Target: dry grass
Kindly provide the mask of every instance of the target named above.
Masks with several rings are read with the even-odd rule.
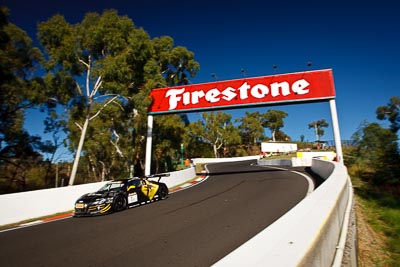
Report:
[[[358,248],[358,267],[386,267],[393,266],[389,263],[390,261],[390,254],[387,249],[386,237],[383,235],[375,231],[370,224],[368,219],[371,215],[372,211],[368,209],[360,198],[356,196],[356,201],[355,205],[357,222]]]

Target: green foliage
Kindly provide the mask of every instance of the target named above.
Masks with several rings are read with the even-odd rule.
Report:
[[[147,109],[150,103],[149,92],[154,88],[190,83],[189,79],[195,76],[200,66],[194,59],[194,53],[181,46],[175,46],[172,38],[167,36],[151,39],[144,29],[136,27],[132,20],[126,16],[119,16],[117,10],[105,10],[102,14],[87,13],[81,22],[71,24],[61,15],[56,15],[38,25],[37,37],[44,50],[46,61],[39,49],[32,46],[32,41],[23,30],[8,22],[8,9],[2,7],[0,14],[0,87],[1,112],[0,117],[0,166],[5,173],[0,178],[0,184],[9,191],[16,190],[24,190],[30,186],[37,187],[48,187],[53,183],[55,154],[59,147],[68,144],[70,151],[76,151],[81,137],[85,140],[82,153],[83,159],[78,168],[77,182],[80,183],[125,177],[130,174],[131,166],[136,162],[136,158],[143,158],[147,128]],[[156,134],[156,151],[161,150],[175,158],[183,141],[187,120],[161,118],[155,122],[161,134]],[[37,106],[48,115],[44,122],[46,133],[51,134],[53,140],[43,143],[36,137],[32,137],[23,129],[25,110]],[[43,160],[37,150],[42,152],[49,158],[41,165],[29,164],[35,160]],[[45,72],[41,77],[34,77],[35,67],[41,64]],[[42,173],[42,183],[37,183],[25,175],[36,177],[36,173]],[[175,165],[170,163],[165,170],[173,170]],[[90,122],[85,133],[82,127],[86,122]],[[68,140],[59,138],[64,133],[68,133]],[[168,137],[174,137],[171,142]]]
[[[245,116],[244,116],[235,120],[240,123],[238,127],[243,142],[249,145],[253,145],[257,143],[259,139],[263,139],[264,135],[264,128],[261,122],[262,122],[262,116],[258,111],[254,112],[245,111]]]
[[[316,141],[319,141],[321,136],[323,136],[325,132],[323,128],[325,128],[329,126],[329,123],[324,119],[320,119],[322,120],[315,121],[308,124],[308,128],[311,129],[315,129],[316,139]]]
[[[36,153],[26,154],[22,156],[5,161],[0,164],[0,194],[12,193],[17,192],[33,190],[38,189],[45,187],[45,181],[43,178],[44,168],[40,154]]]
[[[204,127],[203,129],[203,124],[200,120],[196,122],[192,122],[186,126],[186,131],[184,137],[185,154],[187,158],[205,157],[209,158],[214,156],[213,149],[212,145],[202,138],[205,134]]]
[[[383,120],[388,119],[391,124],[391,129],[393,132],[397,132],[400,128],[400,98],[396,96],[393,96],[390,100],[388,104],[385,106],[379,106],[376,111],[377,117],[378,119]]]
[[[291,138],[285,133],[283,131],[279,130],[277,132],[276,130],[275,136],[276,140],[281,141],[286,141],[284,142],[290,141]]]
[[[152,164],[154,173],[174,171],[178,163],[181,161],[182,157],[186,158],[187,156],[184,154],[182,156],[181,144],[185,148],[187,144],[184,143],[183,139],[185,132],[185,122],[184,118],[178,115],[167,115],[156,117],[154,122],[153,141],[156,144],[154,149],[155,151],[155,164]]]
[[[389,261],[381,264],[387,266],[397,266],[400,259],[400,203],[399,199],[400,193],[400,159],[398,142],[398,138],[396,132],[395,120],[391,117],[385,117],[386,111],[392,109],[395,98],[391,98],[391,104],[385,107],[378,107],[377,112],[381,119],[388,118],[392,122],[391,129],[382,128],[379,124],[363,122],[353,136],[356,146],[354,147],[345,147],[344,152],[345,163],[348,167],[349,173],[352,178],[356,193],[362,205],[363,211],[367,213],[369,222],[378,233],[385,237],[387,247],[384,248],[388,253],[390,257]]]
[[[187,84],[189,76],[193,78],[200,66],[194,59],[194,54],[183,47],[174,47],[172,38],[166,37],[150,39],[149,35],[141,28],[135,27],[133,21],[126,16],[119,16],[117,10],[105,10],[102,14],[87,13],[82,21],[74,25],[69,24],[62,15],[55,15],[47,21],[39,23],[38,37],[49,58],[45,65],[47,72],[46,80],[59,104],[65,105],[69,110],[69,121],[68,126],[71,151],[77,150],[78,156],[83,149],[88,169],[92,170],[89,176],[96,180],[118,176],[122,173],[127,173],[138,157],[143,159],[146,131],[146,113],[151,100],[148,96],[151,89],[166,85]],[[170,146],[172,150],[180,149],[177,145],[160,140],[160,150]],[[163,120],[158,127],[162,128],[163,123],[169,124]],[[80,139],[86,141],[83,148]],[[82,78],[86,80],[81,86]],[[168,68],[168,73],[163,71]]]
[[[28,190],[37,188],[44,182],[35,174],[30,174],[33,167],[42,161],[42,155],[38,152],[42,147],[39,137],[30,135],[24,128],[25,113],[27,109],[34,108],[42,104],[47,100],[46,93],[42,86],[43,84],[42,79],[36,76],[36,71],[39,67],[43,57],[39,49],[32,45],[32,41],[25,31],[13,24],[8,22],[9,10],[4,7],[0,7],[0,14],[0,113],[0,192],[4,193],[9,192]]]
[[[391,104],[385,107],[379,107],[377,110],[378,118],[391,120],[391,129],[382,128],[379,124],[363,122],[353,136],[356,146],[352,147],[345,147],[344,152],[344,158],[354,185],[356,194],[359,196],[364,212],[368,213],[369,224],[373,226],[376,231],[385,237],[387,245],[385,249],[388,253],[390,257],[390,262],[381,263],[387,266],[397,266],[400,259],[400,204],[399,200],[400,192],[400,159],[398,141],[396,133],[395,119],[385,116],[387,110],[393,108],[394,99],[392,97]]]
[[[202,119],[192,123],[189,126],[189,132],[197,141],[202,142],[209,145],[213,149],[214,157],[218,158],[226,153],[224,153],[228,145],[229,146],[241,143],[241,138],[238,130],[233,124],[231,120],[231,115],[219,111],[217,112],[202,113]]]
[[[173,48],[173,38],[166,36],[159,38],[154,38],[153,41],[155,52],[155,59],[159,66],[162,74],[165,80],[163,87],[176,85],[180,85],[189,84],[189,77],[194,77],[199,69],[199,64],[194,59],[194,53],[189,51],[184,47],[178,46]]]
[[[41,82],[34,75],[35,68],[42,59],[42,55],[38,48],[32,47],[32,41],[26,33],[26,32],[14,25],[8,22],[8,9],[1,7],[0,11],[0,15],[3,19],[0,24],[1,47],[0,48],[0,141],[2,146],[13,140],[16,135],[20,135],[24,132],[23,128],[23,124],[25,117],[25,110],[36,106],[42,103],[44,97],[43,92],[37,85]]]
[[[279,128],[283,128],[284,124],[284,118],[288,115],[286,112],[279,110],[268,110],[266,113],[262,114],[263,123],[262,121],[263,128],[264,127],[268,128],[271,130],[272,136],[272,140],[275,142],[277,139],[276,133],[281,129]]]
[[[387,185],[400,186],[400,158],[396,134],[390,130],[382,128],[378,123],[371,123],[362,125],[358,131],[353,136],[357,146],[352,152],[351,159],[346,162],[351,165],[356,164],[361,166],[365,166],[363,173],[359,173],[363,179],[369,181],[374,185],[389,186]]]

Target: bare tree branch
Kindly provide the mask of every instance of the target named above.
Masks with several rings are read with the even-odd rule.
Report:
[[[82,127],[79,123],[75,122],[75,125],[82,131],[83,128]]]
[[[88,69],[90,68],[89,64],[82,60],[83,59],[78,58],[79,62],[86,66]]]
[[[111,144],[115,147],[117,152],[121,157],[125,157],[121,150],[120,149],[118,144],[120,137],[116,131],[115,130],[114,128],[113,130],[113,135],[117,136],[116,137],[116,139],[115,143],[111,140],[110,139]]]
[[[119,95],[117,95],[111,99],[100,108],[89,120],[91,120],[98,116],[103,109],[108,105],[114,101],[115,99],[119,97]]]
[[[84,95],[82,93],[81,87],[80,89],[80,86],[77,81],[75,81],[77,89],[80,95]]]
[[[102,83],[101,76],[99,76],[94,86],[94,88],[90,95],[90,98],[93,98],[96,94],[98,90],[101,86]]]

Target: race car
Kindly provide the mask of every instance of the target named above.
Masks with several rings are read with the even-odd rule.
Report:
[[[124,179],[115,181],[111,181],[107,183],[95,192],[86,194],[82,196],[75,202],[74,217],[108,214],[108,213],[121,211],[133,206],[142,204],[157,200],[162,200],[168,198],[169,190],[165,183],[160,182],[161,177],[169,176],[169,174],[156,174],[141,178],[137,177]],[[158,181],[150,180],[148,178],[158,178]]]

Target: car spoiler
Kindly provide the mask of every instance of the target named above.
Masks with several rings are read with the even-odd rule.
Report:
[[[161,174],[157,174],[147,175],[146,174],[145,179],[152,178],[158,178],[158,181],[156,182],[160,182],[160,179],[163,177],[169,177],[170,175],[170,173],[159,173]]]

